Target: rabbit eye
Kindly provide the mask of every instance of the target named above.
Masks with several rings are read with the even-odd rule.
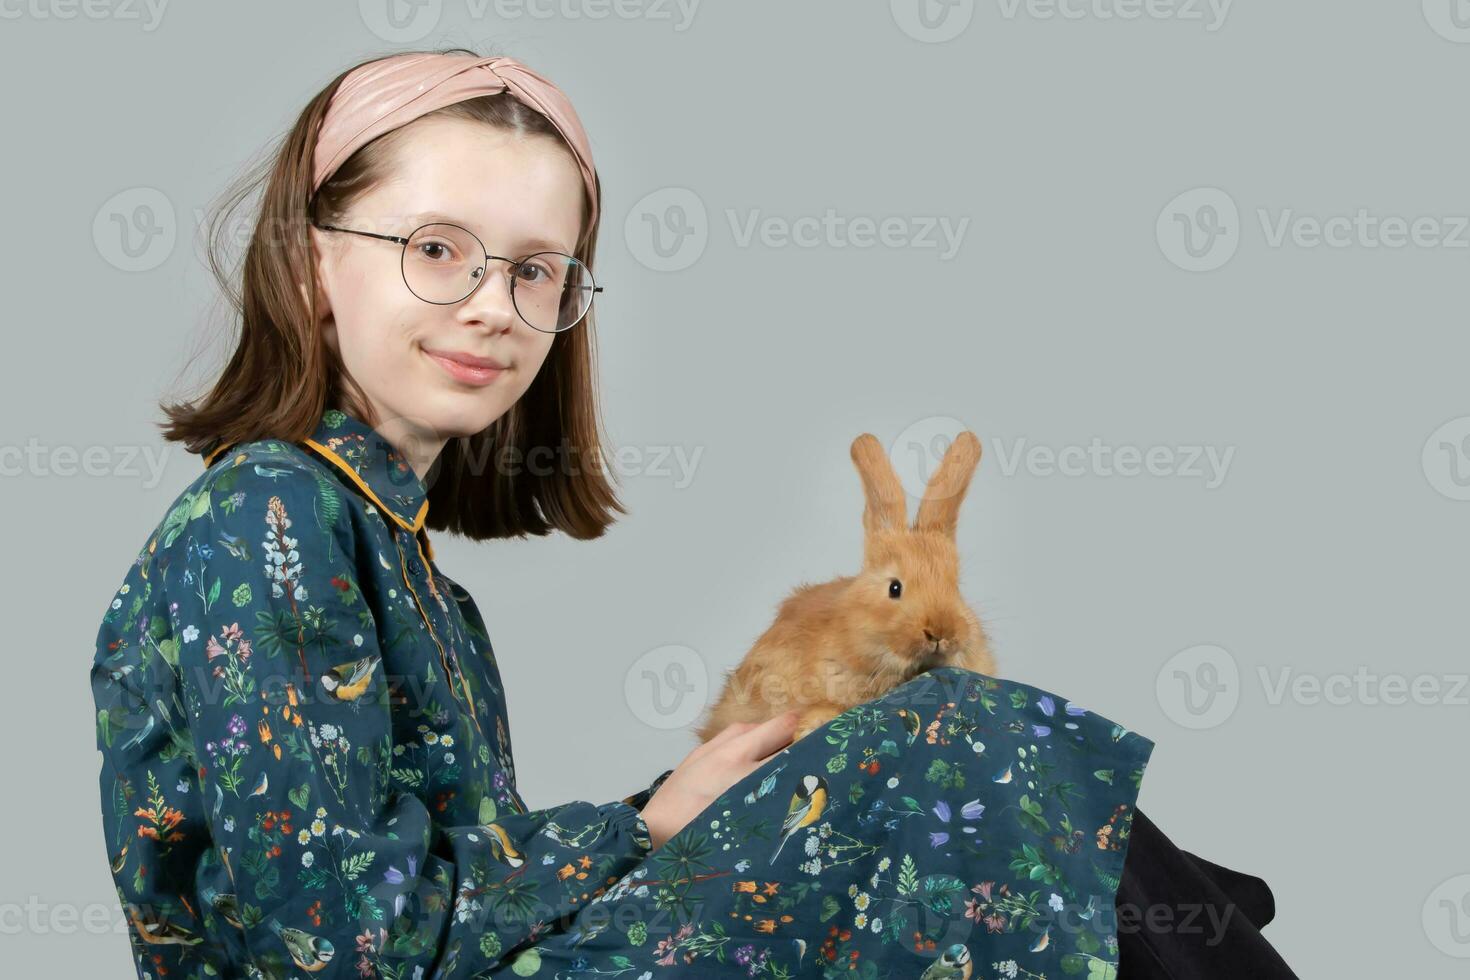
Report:
[[[897,579],[891,579],[889,587],[889,597],[895,599],[900,597],[902,590],[902,583]]]

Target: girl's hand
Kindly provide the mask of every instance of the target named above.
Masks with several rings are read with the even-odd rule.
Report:
[[[653,850],[661,846],[735,783],[764,764],[792,741],[800,712],[790,711],[761,723],[743,722],[733,723],[711,739],[692,750],[679,764],[640,811],[649,830]]]

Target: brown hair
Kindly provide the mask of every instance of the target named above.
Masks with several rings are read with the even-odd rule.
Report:
[[[240,323],[235,349],[209,391],[191,402],[160,405],[170,422],[159,424],[166,440],[183,442],[189,452],[205,454],[219,447],[267,438],[298,442],[311,434],[327,407],[341,407],[370,425],[376,424],[361,390],[317,329],[317,283],[308,225],[314,220],[331,223],[388,175],[401,130],[390,131],[354,152],[312,196],[313,149],[333,93],[353,68],[342,73],[312,99],[258,173],[238,183],[214,211],[209,226],[208,264]],[[580,539],[599,537],[624,509],[603,468],[595,381],[593,312],[574,328],[555,335],[546,360],[526,392],[499,418],[476,435],[450,439],[425,477],[429,503],[426,526],[480,539],[545,535],[556,529]],[[565,142],[548,119],[506,92],[459,102],[426,115],[465,118],[522,135],[538,135]],[[263,181],[266,187],[240,270],[239,290],[222,257],[228,218]],[[574,255],[592,269],[600,218],[580,235]],[[534,459],[550,450],[553,466],[527,466],[524,460]],[[479,55],[465,47],[436,52]],[[599,179],[597,209],[602,213]]]

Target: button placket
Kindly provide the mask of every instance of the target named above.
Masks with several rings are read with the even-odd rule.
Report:
[[[439,652],[452,695],[459,696],[455,689],[456,678],[469,709],[468,713],[477,730],[484,735],[468,685],[457,661],[451,664],[448,654],[435,629],[429,611],[416,590],[410,577],[425,574],[429,576],[431,589],[433,587],[432,574],[423,560],[418,535],[412,534],[418,558],[405,555],[401,538],[395,534],[395,542],[399,548],[400,567],[405,585],[412,596],[427,629]]]
[[[419,500],[417,513],[411,517],[404,511],[415,498],[387,493],[388,497],[400,505],[397,509],[387,506],[353,463],[329,446],[315,439],[306,439],[305,445],[333,464],[373,502],[386,518],[390,518],[400,530],[394,532],[393,539],[398,552],[400,575],[439,653],[452,698],[467,703],[471,719],[476,729],[484,736],[466,677],[459,667],[457,654],[452,662],[434,626],[430,612],[414,586],[413,578],[424,576],[430,591],[443,607],[444,601],[437,588],[429,562],[432,552],[423,525],[429,504],[427,499]],[[409,556],[402,535],[412,537],[414,544],[414,556]],[[455,690],[456,678],[461,692]]]

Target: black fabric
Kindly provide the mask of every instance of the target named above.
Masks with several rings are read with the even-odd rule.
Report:
[[[1229,869],[1177,847],[1141,810],[1136,810],[1115,905],[1118,916],[1119,980],[1164,980],[1248,977],[1257,980],[1296,980],[1296,975],[1259,931],[1275,917],[1275,903],[1271,890],[1263,879]]]

